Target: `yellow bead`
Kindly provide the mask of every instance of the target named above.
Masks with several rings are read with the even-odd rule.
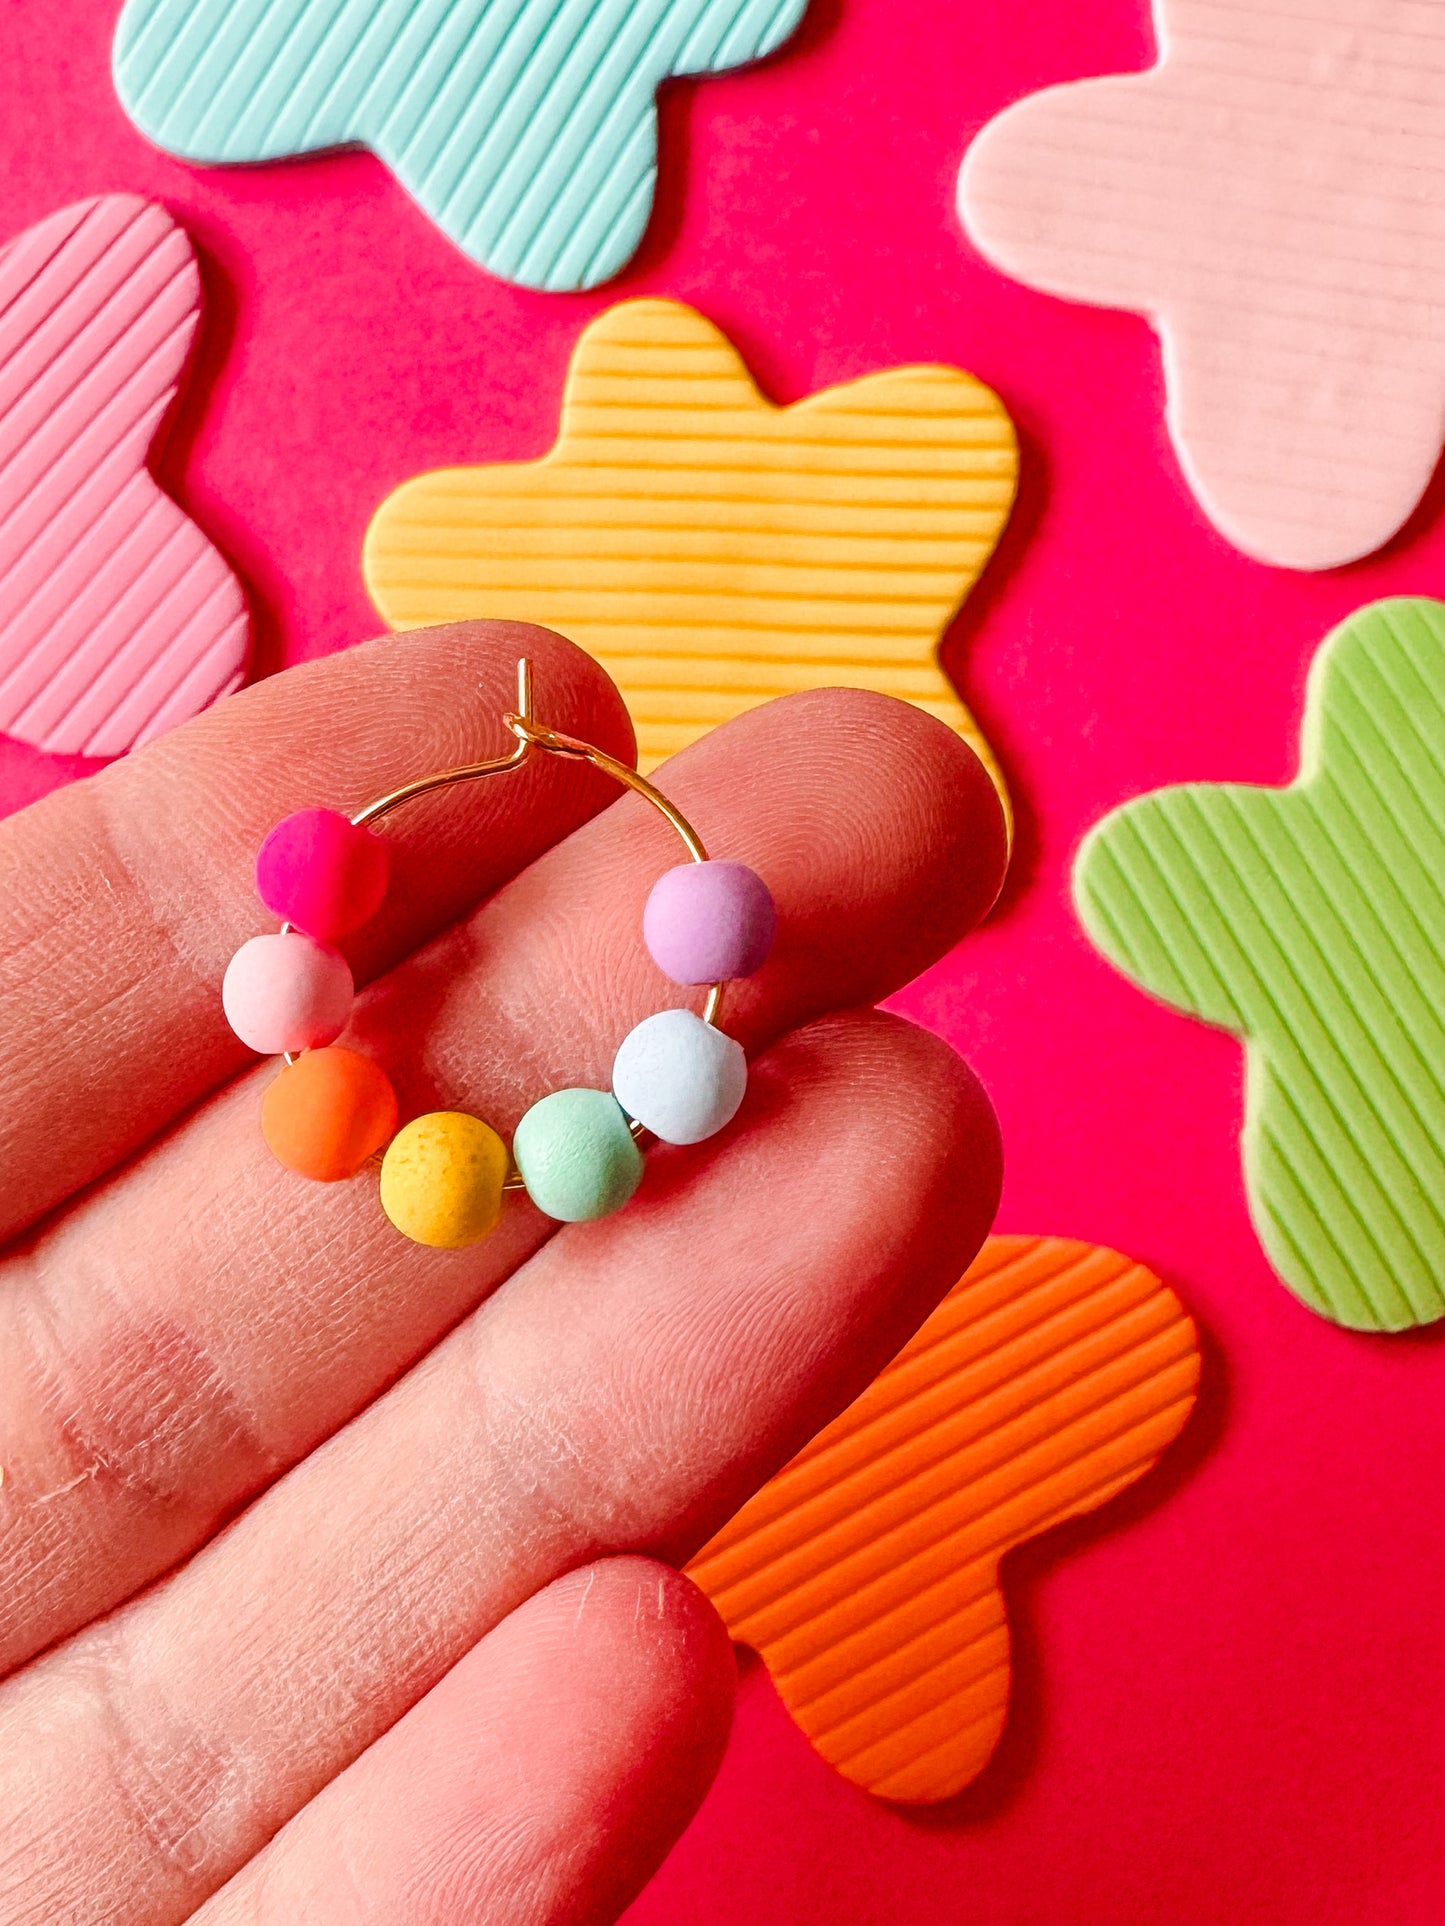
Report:
[[[488,1124],[462,1112],[438,1112],[425,1115],[406,1125],[391,1142],[381,1167],[380,1188],[381,1205],[394,1227],[412,1241],[434,1248],[453,1249],[475,1243],[490,1233],[499,1219],[510,1160],[504,1141]]]

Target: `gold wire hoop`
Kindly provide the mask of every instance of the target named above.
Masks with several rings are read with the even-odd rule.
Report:
[[[420,777],[383,794],[350,816],[353,827],[370,827],[411,801],[438,790],[519,770],[537,753],[586,762],[650,804],[680,838],[693,862],[706,863],[709,859],[704,843],[679,809],[639,773],[593,745],[564,734],[538,721],[533,713],[531,663],[526,657],[518,660],[518,707],[501,718],[516,740],[516,747],[506,756],[466,764]],[[718,1028],[726,983],[719,981],[708,986],[701,1020]],[[514,1166],[503,1187],[508,1190],[525,1188]],[[635,1139],[646,1134],[634,1118],[628,1122]],[[282,1053],[288,1067],[297,1059],[292,1052]],[[284,922],[281,934],[290,933],[293,924]]]

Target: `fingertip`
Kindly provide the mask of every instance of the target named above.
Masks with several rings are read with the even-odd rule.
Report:
[[[878,1239],[876,1252],[891,1251],[859,1307],[865,1316],[871,1369],[901,1346],[970,1265],[993,1226],[1003,1185],[1003,1144],[996,1113],[980,1079],[957,1051],[930,1031],[883,1010],[856,1010],[825,1017],[783,1040],[758,1066],[759,1078],[775,1077],[794,1090],[814,1075],[831,1089],[824,1106],[848,1105],[863,1122],[863,1142],[850,1158],[860,1177],[866,1165],[887,1203],[891,1237]]]
[[[666,1562],[640,1555],[618,1555],[595,1561],[558,1579],[532,1602],[538,1609],[542,1600],[566,1635],[573,1661],[635,1679],[649,1705],[653,1744],[677,1750],[668,1775],[687,1799],[700,1799],[720,1763],[731,1727],[737,1679],[735,1655],[730,1638],[714,1606],[689,1577]]]
[[[196,1916],[208,1926],[268,1926],[331,1915],[335,1892],[356,1890],[358,1920],[435,1922],[484,1917],[500,1926],[601,1926],[617,1918],[650,1878],[685,1828],[712,1782],[727,1742],[736,1683],[732,1647],[718,1615],[692,1582],[667,1565],[642,1556],[616,1556],[581,1565],[541,1589],[500,1622],[386,1733],[313,1799]]]
[[[690,1579],[657,1558],[627,1554],[598,1558],[554,1579],[513,1612],[456,1668],[454,1712],[470,1706],[471,1743],[487,1754],[518,1747],[513,1812],[526,1813],[536,1838],[562,1845],[599,1816],[607,1823],[586,1861],[553,1868],[568,1896],[560,1918],[612,1918],[645,1883],[689,1822],[713,1781],[727,1745],[737,1687],[732,1643],[715,1609]],[[444,1693],[431,1696],[444,1709]]]
[[[919,887],[914,926],[935,954],[941,954],[982,921],[1002,890],[1010,855],[1007,821],[999,793],[980,758],[954,729],[909,702],[863,690],[831,689],[788,700],[818,703],[824,714],[816,720],[847,748],[852,760],[864,753],[888,772],[899,793],[901,823],[909,829],[919,856]]]
[[[824,730],[846,747],[850,760],[866,754],[899,785],[905,816],[922,856],[923,880],[938,906],[937,934],[931,938],[941,953],[984,919],[1002,891],[1010,858],[1008,822],[1000,793],[979,756],[957,731],[914,704],[870,691],[837,688],[784,699],[786,703],[815,704],[819,713],[810,720],[814,731]]]
[[[636,758],[635,732],[626,703],[604,668],[592,655],[558,631],[536,624],[506,619],[479,618],[386,634],[359,645],[362,650],[402,649],[435,651],[441,660],[455,660],[463,673],[474,665],[488,694],[500,677],[498,714],[515,707],[516,681],[515,665],[525,658],[532,666],[534,705],[538,714],[632,767]]]
[[[614,1543],[644,1544],[684,1564],[742,1502],[868,1385],[965,1273],[992,1226],[1003,1178],[1000,1131],[988,1096],[968,1065],[940,1039],[887,1012],[855,1010],[823,1017],[786,1036],[752,1062],[746,1103],[725,1135],[711,1146],[651,1152],[648,1176],[624,1219],[565,1230],[517,1282],[522,1294],[546,1291],[546,1316],[568,1329],[571,1378],[595,1387],[567,1420],[605,1445],[615,1470],[606,1530]],[[557,1358],[549,1354],[546,1380],[527,1379],[539,1403],[549,1401]],[[669,1473],[686,1465],[689,1495],[680,1503]]]
[[[949,1264],[961,1277],[991,1231],[1000,1202],[1004,1169],[1002,1130],[987,1091],[974,1070],[950,1045],[930,1032],[905,1023],[912,1034],[910,1041],[941,1085],[940,1098],[946,1093],[948,1119],[942,1144],[941,1186],[952,1203],[950,1214],[957,1248]]]
[[[176,764],[188,775],[198,759],[245,753],[254,760],[259,743],[274,750],[290,747],[301,728],[324,719],[331,726],[317,737],[316,750],[329,764],[335,731],[357,732],[347,744],[349,752],[382,743],[394,756],[409,730],[421,728],[423,740],[442,739],[449,721],[455,731],[475,732],[479,723],[514,705],[516,657],[529,655],[580,723],[584,717],[623,749],[631,749],[631,724],[620,695],[598,663],[566,638],[536,625],[501,620],[468,620],[408,631],[379,633],[283,667],[246,685],[180,726],[158,736],[101,773],[108,785],[125,786],[144,781],[151,770]]]
[[[573,1721],[572,1757],[589,1757],[583,1778],[594,1813],[605,1814],[607,1836],[586,1867],[577,1867],[565,1902],[553,1916],[570,1921],[613,1920],[645,1886],[694,1816],[721,1766],[732,1725],[737,1675],[733,1646],[717,1612],[692,1581],[668,1564],[638,1554],[602,1558],[554,1582],[522,1608],[540,1637],[545,1615],[559,1641],[556,1657],[562,1676],[574,1682],[569,1701],[558,1710]],[[578,1695],[575,1682],[588,1681],[592,1690]],[[574,1809],[569,1834],[585,1815]]]
[[[1008,838],[1001,800],[980,760],[951,728],[908,703],[857,688],[824,688],[775,699],[734,718],[668,761],[655,779],[701,828],[724,822],[726,837],[709,836],[710,853],[758,864],[779,906],[780,939],[760,978],[738,987],[731,1006],[750,1042],[754,1007],[764,998],[793,1023],[823,1008],[875,1002],[918,976],[979,923],[998,897],[1008,865]]]

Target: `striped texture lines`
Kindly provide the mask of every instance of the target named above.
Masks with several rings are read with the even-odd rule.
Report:
[[[777,409],[763,399],[732,344],[699,314],[676,303],[651,298],[616,305],[584,331],[573,356],[556,447],[539,462],[445,469],[406,482],[378,509],[365,542],[366,583],[381,614],[396,629],[479,615],[534,620],[563,632],[594,654],[622,689],[636,726],[644,770],[729,718],[775,695],[832,684],[872,689],[913,702],[960,731],[1004,790],[993,755],[937,663],[936,644],[996,546],[1014,500],[1018,460],[1012,424],[996,396],[970,376],[945,366],[892,369]]]
[[[998,1567],[1006,1551],[1066,1519],[1093,1510],[1147,1471],[1186,1422],[1196,1396],[1200,1354],[1193,1324],[1171,1291],[1143,1267],[1112,1251],[1063,1239],[997,1236],[891,1366],[725,1526],[689,1567],[737,1639],[759,1651],[793,1717],[821,1755],[848,1778],[879,1797],[908,1802],[940,1801],[963,1790],[987,1764],[1004,1725],[1009,1693],[1009,1636]]]
[[[1256,1228],[1278,1274],[1316,1312],[1352,1328],[1391,1330],[1432,1322],[1445,1313],[1445,604],[1404,598],[1370,606],[1337,629],[1318,652],[1310,679],[1301,781],[1283,791],[1195,783],[1128,803],[1096,827],[1080,852],[1074,887],[1083,922],[1102,952],[1156,997],[1245,1037],[1250,1061],[1243,1143],[1245,1180]]]
[[[1161,63],[1144,74],[1116,74],[1051,88],[1011,105],[978,135],[963,165],[959,205],[973,240],[1004,271],[1054,294],[1147,313],[1164,335],[1169,428],[1192,488],[1215,525],[1248,554],[1288,567],[1326,569],[1372,552],[1398,530],[1419,502],[1440,455],[1445,382],[1441,318],[1445,289],[1445,10],[1415,0],[1156,0]]]
[[[507,281],[550,290],[583,289],[613,277],[632,257],[650,217],[656,168],[656,90],[669,75],[723,72],[779,47],[801,20],[807,0],[128,0],[118,26],[113,65],[119,97],[139,129],[171,153],[202,162],[260,161],[359,142],[372,149],[437,225],[467,254]]]
[[[149,450],[175,394],[199,317],[199,277],[189,241],[162,209],[131,196],[109,195],[65,209],[33,227],[0,253],[0,730],[53,753],[118,755],[196,713],[242,679],[249,620],[239,583],[199,529],[157,486],[145,467]]]

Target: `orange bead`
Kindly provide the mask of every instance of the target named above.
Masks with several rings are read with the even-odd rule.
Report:
[[[284,1166],[306,1177],[327,1182],[350,1178],[395,1135],[398,1121],[397,1100],[390,1080],[375,1062],[343,1047],[332,1046],[308,1051],[283,1070],[267,1089],[262,1105],[262,1131],[269,1148]]]

